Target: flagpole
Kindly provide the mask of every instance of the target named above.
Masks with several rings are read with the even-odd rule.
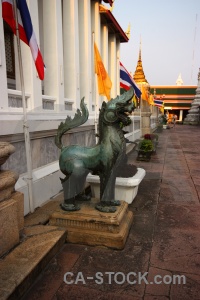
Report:
[[[159,123],[158,114],[159,116],[158,112],[158,109],[156,106],[156,116],[157,128]],[[156,90],[154,87],[154,101],[156,99]],[[154,103],[155,103],[156,102],[154,102]],[[155,105],[154,106],[155,108]]]
[[[142,108],[143,106],[142,103],[143,105],[142,100],[143,102],[142,97],[142,93],[141,93],[140,100],[140,133],[142,136]],[[141,88],[141,90],[142,92],[142,83],[140,84]]]
[[[97,138],[98,128],[97,113],[97,101],[96,90],[97,80],[97,76],[98,75],[94,74],[95,76],[94,85],[94,89],[95,105],[95,115],[94,119],[95,131],[95,135],[96,145],[98,142],[98,136]],[[92,36],[93,48],[93,54],[94,52],[94,32],[92,32]],[[94,59],[93,60],[94,62]]]
[[[24,80],[22,63],[22,59],[20,43],[19,31],[18,20],[17,9],[16,0],[14,0],[14,8],[16,27],[17,47],[18,52],[19,68],[20,77],[21,85],[22,98],[23,112],[23,123],[25,142],[25,146],[27,165],[27,170],[28,176],[27,181],[28,189],[29,201],[30,209],[31,213],[34,212],[33,200],[32,173],[32,165],[31,154],[30,141],[29,128],[27,120],[26,102],[25,93]]]

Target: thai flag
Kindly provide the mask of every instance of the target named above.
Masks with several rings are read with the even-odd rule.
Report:
[[[19,31],[19,35],[20,39],[24,42],[30,47],[31,51],[39,77],[42,81],[44,79],[44,75],[45,67],[41,53],[39,49],[33,28],[29,11],[27,5],[26,0],[16,0],[17,5],[18,23]],[[2,0],[2,16],[5,21],[11,28],[14,34],[16,35],[16,26],[13,3],[13,0]]]
[[[132,78],[131,76],[125,68],[121,62],[120,63],[120,87],[124,88],[125,90],[129,90],[131,86],[132,86],[138,99],[140,99],[141,93],[140,89],[139,88],[135,82]]]
[[[164,101],[162,100],[160,100],[154,99],[154,105],[160,107],[162,107],[164,105]]]

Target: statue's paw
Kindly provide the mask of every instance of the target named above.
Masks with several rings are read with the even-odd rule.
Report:
[[[121,204],[122,203],[118,200],[113,200],[109,202],[109,205],[112,206],[120,206]]]
[[[62,210],[67,211],[76,211],[80,210],[80,206],[76,204],[73,204],[61,203],[60,206]]]
[[[105,204],[100,202],[100,203],[95,206],[95,208],[99,211],[106,213],[114,213],[116,211],[116,207],[115,206],[111,206],[107,205],[107,203],[105,203]]]

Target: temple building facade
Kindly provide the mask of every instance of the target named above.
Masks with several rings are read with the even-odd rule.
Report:
[[[132,76],[135,82],[136,82],[142,91],[142,88],[144,92],[149,95],[152,94],[156,99],[160,99],[164,101],[164,111],[169,113],[170,118],[173,114],[177,115],[177,121],[182,123],[187,114],[191,107],[191,104],[194,99],[196,92],[197,86],[192,86],[184,85],[183,81],[180,73],[176,81],[176,85],[169,86],[151,85],[148,82],[145,76],[142,63],[141,52],[141,46],[140,44],[139,56],[135,72]],[[148,115],[148,111],[151,112],[151,119],[150,124],[151,129],[154,128],[154,117],[157,113],[157,108],[152,105],[150,109],[148,102],[141,96],[141,108],[142,114]],[[145,132],[145,128],[143,131]]]
[[[60,171],[58,160],[60,152],[54,141],[58,126],[68,116],[73,116],[80,105],[80,101],[84,96],[89,112],[89,119],[84,125],[73,129],[63,137],[65,145],[76,144],[87,146],[95,146],[95,121],[98,117],[98,112],[102,102],[107,100],[105,96],[99,96],[94,67],[94,42],[96,43],[104,65],[112,82],[111,97],[115,97],[120,94],[119,73],[120,45],[130,40],[114,16],[111,10],[113,0],[71,0],[67,1],[61,0],[27,0],[34,30],[37,40],[46,68],[44,80],[39,79],[31,53],[30,48],[25,44],[21,42],[22,60],[26,103],[25,107],[27,122],[24,122],[25,116],[22,100],[22,95],[16,38],[7,24],[0,17],[0,38],[1,42],[0,65],[0,91],[1,95],[0,116],[1,120],[0,133],[0,140],[11,143],[15,148],[15,153],[4,163],[3,168],[16,171],[20,176],[14,188],[24,194],[24,214],[29,213],[33,209],[40,206],[62,190],[62,186],[59,178],[63,175]],[[24,130],[25,125],[29,129],[31,153],[27,154]],[[33,203],[30,205],[30,197],[27,185],[27,180],[31,181]],[[27,171],[27,160],[31,169],[28,177]],[[0,6],[0,15],[2,15],[2,6]],[[139,118],[132,116],[133,121]],[[135,131],[131,128],[130,132]]]
[[[196,92],[197,86],[194,86],[184,85],[183,81],[181,77],[180,73],[176,81],[176,85],[164,86],[151,86],[151,93],[155,94],[157,99],[162,99],[164,102],[164,110],[169,113],[169,117],[171,117],[174,113],[177,117],[177,121],[181,123],[182,123],[187,114],[191,107],[191,104],[194,99]]]

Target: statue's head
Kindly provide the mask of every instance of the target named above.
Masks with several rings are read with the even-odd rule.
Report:
[[[118,123],[122,122],[124,126],[125,125],[128,125],[130,122],[128,115],[131,114],[135,107],[133,101],[134,91],[132,87],[126,92],[125,91],[122,95],[115,97],[117,98],[112,99],[106,103],[104,102],[102,106],[104,109],[104,122],[108,124],[109,123]]]

